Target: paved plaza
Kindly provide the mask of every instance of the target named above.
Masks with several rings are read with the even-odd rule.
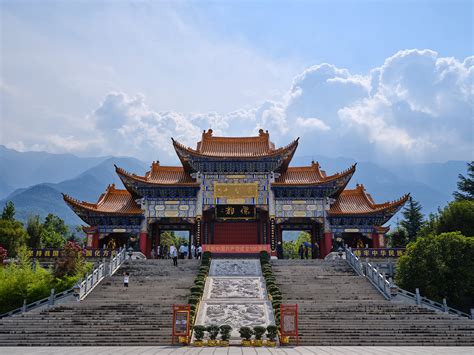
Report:
[[[307,355],[316,354],[327,355],[346,354],[359,355],[368,354],[372,355],[403,354],[423,355],[440,354],[452,355],[465,354],[474,354],[474,347],[363,347],[349,346],[345,347],[325,346],[311,346],[268,348],[244,348],[240,347],[216,348],[199,348],[187,347],[155,346],[139,347],[135,346],[127,347],[122,347],[0,347],[0,354],[3,355],[61,355],[65,354],[72,355],[83,355],[87,354],[108,355],[108,354],[119,355],[138,354],[143,355],[166,354],[180,355],[207,354],[223,355],[258,354]]]

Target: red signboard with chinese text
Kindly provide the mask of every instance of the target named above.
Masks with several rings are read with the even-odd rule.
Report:
[[[206,244],[202,246],[203,248],[203,252],[208,251],[212,253],[233,254],[257,254],[261,251],[266,251],[270,254],[270,245],[266,244],[244,245],[212,244]]]
[[[298,327],[298,305],[296,304],[294,305],[280,305],[280,332],[282,339],[285,337],[292,337],[290,336],[296,337],[296,341],[297,345],[299,344]]]
[[[172,342],[174,345],[175,337],[184,337],[187,339],[189,338],[190,330],[190,304],[186,305],[173,305],[173,313],[172,336]]]

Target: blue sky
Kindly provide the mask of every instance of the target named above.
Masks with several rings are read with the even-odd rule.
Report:
[[[260,127],[268,129],[277,145],[283,145],[301,135],[300,155],[349,156],[359,160],[428,162],[455,159],[473,159],[473,108],[474,94],[473,1],[227,1],[214,2],[82,1],[1,1],[1,52],[0,76],[1,120],[0,143],[19,150],[44,150],[52,152],[70,152],[80,155],[131,155],[143,159],[176,162],[169,141],[172,136],[191,146],[199,139],[201,130],[211,127],[220,135],[254,135]]]

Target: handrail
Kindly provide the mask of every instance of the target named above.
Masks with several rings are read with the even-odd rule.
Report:
[[[25,299],[23,306],[5,313],[0,314],[0,318],[7,317],[18,314],[21,314],[46,305],[48,308],[53,305],[59,300],[74,295],[78,301],[82,300],[107,276],[112,276],[120,267],[126,259],[126,249],[122,248],[114,257],[112,254],[107,273],[106,272],[106,268],[104,263],[102,263],[89,274],[86,274],[85,279],[78,282],[74,287],[56,294],[54,289],[51,289],[51,293],[49,297],[27,304]]]
[[[84,280],[79,282],[76,286],[76,297],[80,300],[82,300],[107,276],[111,276],[117,271],[126,259],[126,250],[124,247],[123,249],[119,249],[119,252],[115,256],[111,255],[111,260],[109,264],[109,269],[107,275],[105,273],[105,266],[102,262],[91,274],[87,274]]]
[[[471,315],[448,306],[445,298],[442,303],[440,303],[421,296],[418,287],[415,294],[399,287],[390,279],[386,279],[385,275],[381,274],[378,269],[368,262],[364,265],[356,255],[352,251],[351,247],[345,247],[346,261],[360,276],[365,276],[380,293],[388,300],[399,300],[425,307],[431,309],[471,319],[474,319],[474,309],[471,309]]]
[[[47,297],[36,301],[26,305],[26,300],[24,300],[23,306],[5,313],[0,314],[0,318],[12,316],[18,314],[24,313],[29,311],[46,305],[49,307],[53,305],[58,301],[69,296],[73,295],[75,289],[71,288],[56,294],[54,289],[51,289],[51,294]]]

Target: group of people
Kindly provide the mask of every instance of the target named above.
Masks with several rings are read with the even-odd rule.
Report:
[[[151,259],[173,259],[173,263],[176,267],[178,258],[183,259],[188,258],[190,252],[191,258],[201,259],[202,255],[202,245],[198,244],[196,247],[193,243],[190,249],[187,243],[182,243],[178,248],[173,244],[168,247],[167,245],[159,245],[152,249],[151,254]]]

